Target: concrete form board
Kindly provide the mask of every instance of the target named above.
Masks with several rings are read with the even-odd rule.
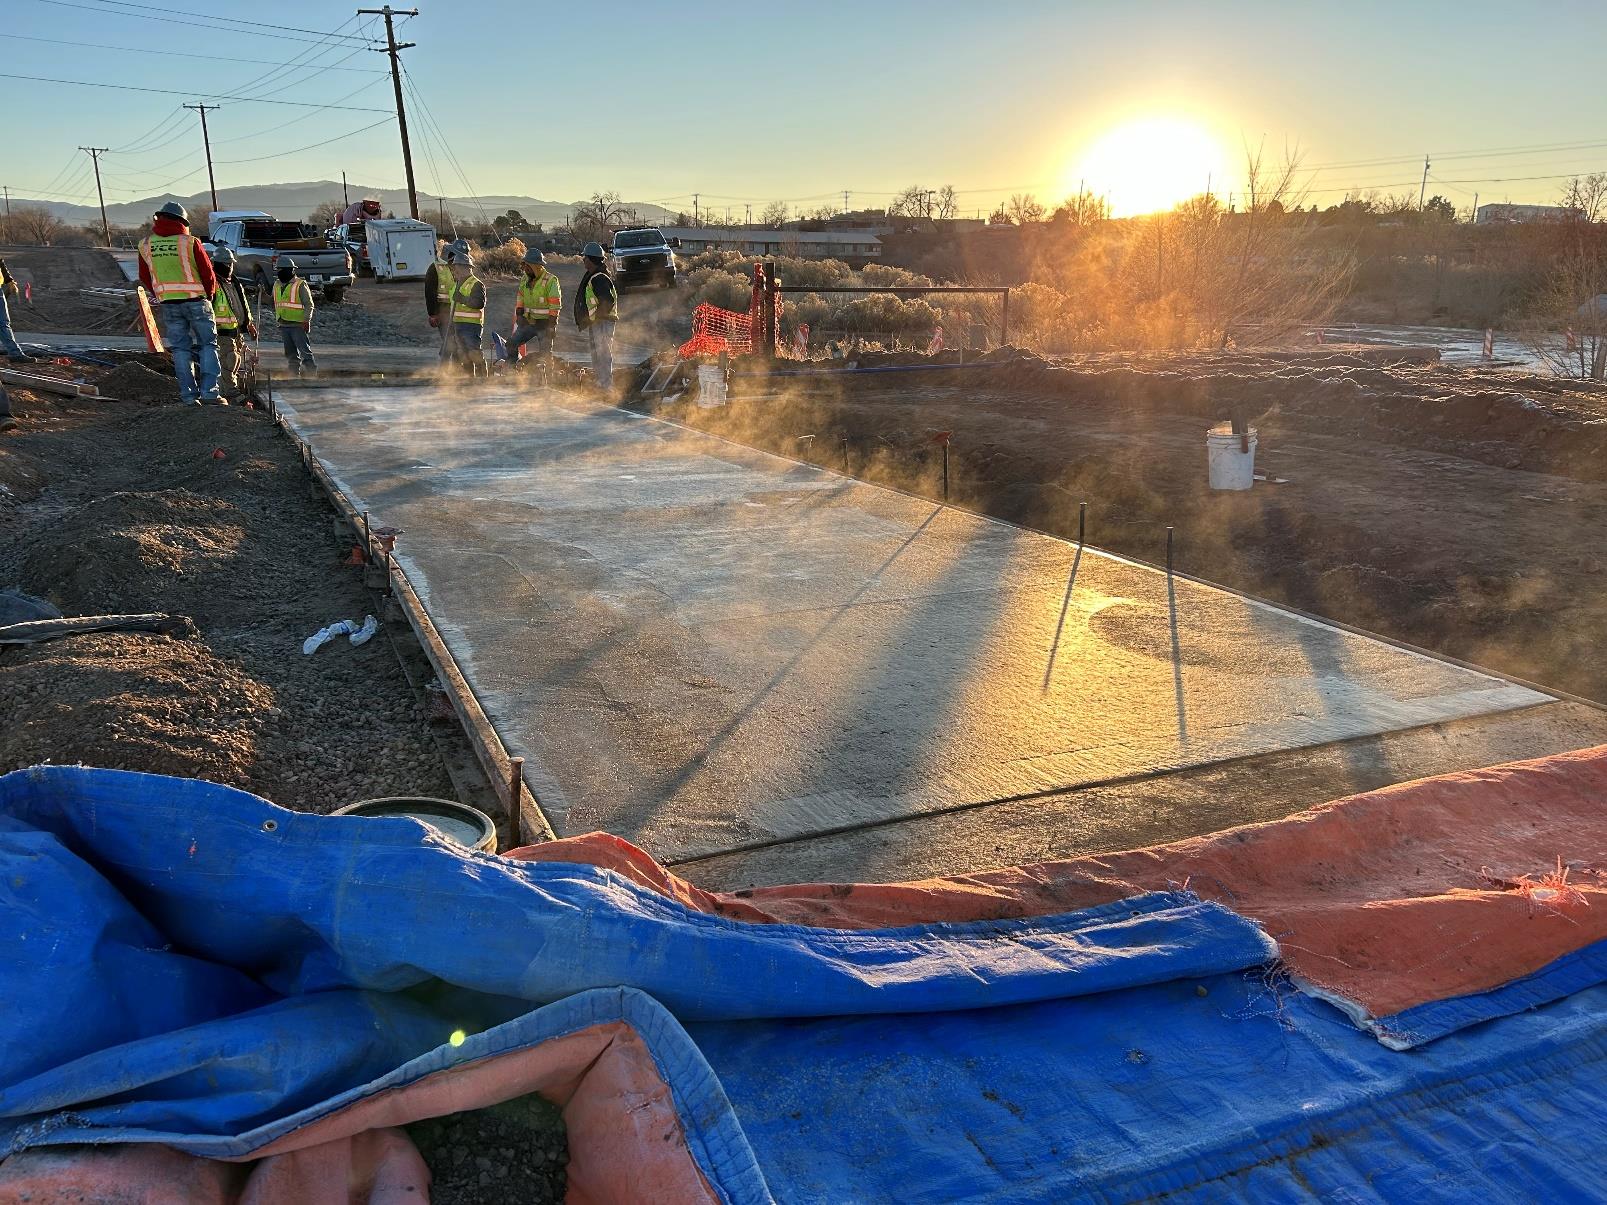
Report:
[[[298,392],[284,401],[294,423],[356,503],[405,531],[397,553],[510,750],[526,757],[534,789],[559,832],[615,831],[667,860],[693,858],[898,819],[1533,706],[1549,696],[1113,557],[808,467],[643,417],[550,394],[340,388]]]

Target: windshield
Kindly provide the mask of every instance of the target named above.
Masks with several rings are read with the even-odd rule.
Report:
[[[626,231],[617,233],[614,238],[614,248],[619,249],[629,249],[662,246],[664,242],[663,235],[657,230],[644,230],[642,231]]]

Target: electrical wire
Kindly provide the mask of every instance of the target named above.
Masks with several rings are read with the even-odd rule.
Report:
[[[209,100],[213,99],[239,102],[273,104],[320,109],[344,107],[348,111],[385,112],[389,110],[367,107],[341,106],[215,93],[154,88],[94,81],[73,80],[8,73],[0,73],[0,78],[13,79],[157,94],[184,96],[199,96]]]
[[[5,38],[68,46],[78,49],[106,50],[126,54],[146,54],[170,57],[178,57],[217,62],[217,55],[139,47],[116,46],[96,43],[75,42],[70,40],[46,38],[0,31],[0,38]],[[274,60],[247,59],[230,56],[227,62],[234,64],[262,65],[277,67],[291,65]],[[384,74],[384,70],[348,67],[330,66],[321,69]]]
[[[295,41],[321,40],[328,35],[317,31],[228,18],[164,8],[157,11],[175,14],[171,16],[156,15],[156,11],[145,13],[75,2],[71,0],[33,0],[39,3],[91,12],[103,16],[114,15],[182,25],[206,30]],[[238,22],[243,25],[260,27],[264,32],[222,24],[196,24],[200,22],[220,22],[225,21]],[[317,35],[315,39],[299,37],[300,33]],[[142,8],[149,6],[132,6]]]
[[[257,162],[283,157],[324,146],[391,123],[395,120],[393,115],[366,126],[308,145],[277,153],[232,160],[216,160],[217,165],[233,165]]]
[[[489,220],[485,209],[477,193],[469,181],[450,144],[409,73],[404,63],[401,67],[401,75],[425,120],[435,129],[437,139],[458,177],[462,182],[468,196],[480,214],[483,223]]]

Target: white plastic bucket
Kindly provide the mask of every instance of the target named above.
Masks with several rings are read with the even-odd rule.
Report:
[[[1212,490],[1250,490],[1254,481],[1254,461],[1258,437],[1256,429],[1251,428],[1247,436],[1235,435],[1227,424],[1212,429],[1207,433],[1208,484]]]

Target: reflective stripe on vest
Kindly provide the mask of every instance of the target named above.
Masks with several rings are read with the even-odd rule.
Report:
[[[519,304],[523,307],[525,320],[529,321],[547,318],[556,319],[561,315],[561,284],[551,272],[545,272],[536,278],[527,278],[520,283],[518,290]]]
[[[197,274],[194,260],[197,240],[193,235],[186,233],[177,235],[149,235],[140,243],[140,256],[146,262],[158,300],[164,302],[198,299],[206,296],[205,288]]]
[[[592,282],[599,276],[604,276],[606,273],[595,273],[587,279],[583,294],[583,300],[589,319],[618,319],[617,296],[607,305],[608,312],[599,315],[599,310],[604,308],[594,291]]]
[[[471,274],[457,285],[453,294],[453,322],[467,324],[483,324],[484,306],[483,297],[480,308],[468,308],[468,298],[474,287],[481,283]]]
[[[219,331],[233,331],[239,328],[240,322],[229,300],[226,286],[220,286],[213,296],[212,303],[216,321],[216,326]]]
[[[277,319],[281,322],[299,323],[307,320],[307,306],[303,298],[302,290],[306,288],[305,282],[294,278],[291,282],[276,282],[274,289],[275,313]]]

